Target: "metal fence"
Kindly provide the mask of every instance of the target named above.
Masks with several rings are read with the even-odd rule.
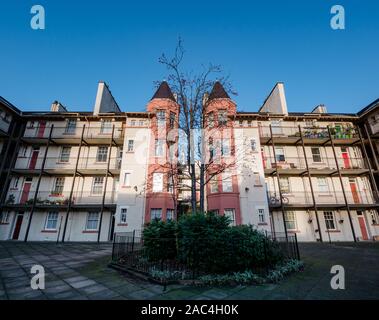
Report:
[[[175,272],[184,277],[184,274],[187,279],[194,279],[203,273],[196,267],[201,261],[194,264],[192,259],[192,264],[180,262],[176,259],[175,246],[173,248],[173,239],[157,239],[157,246],[147,252],[144,242],[142,234],[140,230],[126,233],[116,233],[114,238],[112,254],[112,262],[125,268],[134,271],[146,274],[151,274],[152,270],[156,270],[160,272]],[[265,232],[264,251],[266,261],[266,253],[267,241],[272,241],[277,243],[284,257],[288,259],[300,259],[298,244],[296,234],[274,233],[276,234]],[[242,244],[235,240],[231,245],[236,248]],[[169,252],[173,252],[172,256]],[[194,256],[196,260],[196,252]],[[162,255],[165,257],[163,260]]]

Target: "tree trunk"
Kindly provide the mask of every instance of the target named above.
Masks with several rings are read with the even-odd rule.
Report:
[[[205,175],[205,167],[204,163],[201,163],[200,170],[200,211],[203,212],[204,212],[205,189],[205,179],[204,181]]]

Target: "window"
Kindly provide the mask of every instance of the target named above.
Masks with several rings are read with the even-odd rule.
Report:
[[[104,119],[101,121],[101,125],[100,132],[102,134],[108,134],[112,133],[112,119]]]
[[[227,123],[227,111],[225,110],[219,110],[218,115],[218,122],[219,126],[225,126]]]
[[[9,223],[9,219],[10,213],[9,211],[2,211],[0,214],[0,224],[5,224]]]
[[[173,129],[175,126],[176,114],[174,112],[170,112],[170,122],[169,124],[171,129]]]
[[[251,127],[252,126],[252,122],[253,121],[249,120],[247,122],[248,127]]]
[[[327,179],[324,177],[318,177],[317,180],[318,184],[318,188],[319,192],[328,193],[329,191],[328,182],[327,184]]]
[[[258,223],[265,223],[265,214],[264,209],[258,209]]]
[[[154,173],[153,176],[153,192],[162,192],[163,190],[163,173]]]
[[[287,230],[296,230],[297,228],[296,217],[295,212],[291,211],[286,211],[285,214],[285,223]]]
[[[139,122],[139,126],[142,127],[144,126],[144,121],[140,120]]]
[[[282,135],[282,127],[281,120],[272,120],[271,123],[272,134],[275,135]]]
[[[101,194],[102,194],[103,189],[103,185],[104,177],[94,177],[93,180],[92,190],[92,194],[96,195]]]
[[[174,182],[173,180],[174,178],[172,174],[168,174],[167,180],[168,178],[167,185],[167,192],[172,193],[173,193],[174,189]]]
[[[13,187],[14,189],[18,189],[19,179],[21,179],[17,176],[15,177],[14,178],[13,183]]]
[[[160,157],[163,156],[164,150],[164,140],[160,139],[156,139],[155,142],[155,155],[156,157]]]
[[[280,181],[280,186],[282,194],[283,193],[289,193],[290,191],[290,185],[289,178],[287,177],[281,177],[279,181]]]
[[[161,220],[162,216],[162,209],[151,209],[151,220],[153,220],[158,219],[156,220]]]
[[[47,215],[46,221],[45,224],[45,230],[55,230],[57,229],[58,213],[59,212],[49,212]]]
[[[167,209],[166,214],[166,218],[167,222],[169,220],[174,220],[174,209]]]
[[[134,150],[134,140],[128,140],[128,147],[127,151],[129,152],[133,152]]]
[[[76,119],[68,119],[66,124],[65,133],[68,134],[75,134],[76,131],[77,121]]]
[[[27,146],[21,146],[19,152],[19,156],[21,157],[25,157],[27,152],[28,148]]]
[[[108,147],[104,146],[99,146],[97,151],[97,155],[96,160],[98,162],[105,162],[107,161]]]
[[[158,110],[156,116],[157,114],[157,126],[160,127],[164,127],[166,123],[165,116],[165,111],[163,110]]]
[[[223,139],[222,141],[221,152],[222,156],[229,156],[230,154],[230,140],[228,139]]]
[[[135,120],[131,120],[131,122],[130,122],[132,127],[136,126],[136,121]]]
[[[254,178],[254,186],[260,186],[262,185],[261,178],[260,174],[256,172],[254,174],[253,172]]]
[[[209,138],[209,153],[210,161],[212,161],[215,154],[215,150],[213,144],[213,138]]]
[[[284,149],[282,148],[277,147],[276,149],[275,147],[275,151],[276,161],[279,162],[285,162],[285,160]]]
[[[233,209],[225,209],[224,211],[224,215],[230,219],[230,225],[235,225],[235,210]]]
[[[28,127],[26,128],[31,129],[33,129],[35,126],[35,122],[34,121],[30,121]]]
[[[62,162],[69,162],[70,155],[71,149],[71,147],[70,147],[65,146],[61,148],[61,152],[59,161]]]
[[[127,216],[127,208],[121,208],[120,217],[120,224],[126,224]]]
[[[209,112],[208,118],[208,122],[209,128],[213,128],[214,126],[214,114],[212,111],[210,114]]]
[[[378,210],[371,210],[370,215],[371,213],[371,220],[373,225],[379,224],[379,215],[377,211]]]
[[[334,215],[332,211],[324,211],[324,216],[326,228],[328,230],[335,230],[335,226]]]
[[[251,150],[252,152],[256,152],[257,151],[257,147],[256,140],[257,139],[253,138],[250,140],[250,144]]]
[[[223,192],[232,192],[233,190],[232,182],[232,178],[229,174],[228,176],[224,177],[223,178],[222,184]]]
[[[321,159],[320,148],[314,147],[311,148],[313,162],[319,162],[317,163],[321,162]]]
[[[217,193],[218,191],[218,180],[217,176],[213,176],[210,181],[210,189],[211,193]]]
[[[99,213],[97,212],[89,212],[87,216],[86,226],[86,230],[97,230],[98,228],[99,217]]]
[[[126,186],[130,186],[130,178],[131,174],[130,172],[126,172],[124,175],[124,181],[123,185]]]
[[[57,177],[55,180],[54,188],[52,192],[53,195],[61,195],[63,192],[64,185],[65,179],[64,177]]]

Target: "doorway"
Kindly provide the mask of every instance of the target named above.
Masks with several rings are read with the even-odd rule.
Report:
[[[355,204],[359,204],[360,202],[359,191],[358,193],[356,181],[354,178],[349,178],[349,182],[352,195],[353,200]]]
[[[12,240],[18,240],[19,238],[21,228],[23,220],[23,213],[18,213],[16,217],[16,220],[14,229],[13,233]]]
[[[345,169],[349,169],[351,168],[350,159],[349,152],[348,154],[347,148],[341,148],[341,150],[343,161],[343,168]]]
[[[362,240],[369,240],[366,224],[363,211],[357,211],[357,214],[360,228],[362,236]]]
[[[36,166],[37,160],[38,160],[39,150],[41,148],[37,147],[33,147],[33,149],[29,164],[29,169],[30,169],[34,170]]]

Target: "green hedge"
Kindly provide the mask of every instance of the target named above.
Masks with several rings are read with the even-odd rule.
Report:
[[[196,213],[181,217],[178,222],[171,221],[167,222],[153,221],[145,226],[144,233],[144,248],[147,258],[152,261],[160,261],[168,259],[174,259],[188,266],[191,270],[195,270],[200,272],[215,273],[235,272],[249,270],[266,268],[275,265],[283,260],[283,255],[277,243],[267,239],[265,235],[249,226],[244,225],[238,226],[230,226],[229,218],[212,213]]]

